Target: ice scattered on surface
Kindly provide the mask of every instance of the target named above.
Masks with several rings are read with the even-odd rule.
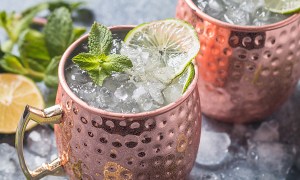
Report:
[[[272,142],[277,141],[279,140],[278,123],[274,121],[269,121],[271,122],[263,122],[260,126],[255,132],[252,139],[254,140],[252,141],[263,141]]]
[[[70,88],[78,97],[92,106],[109,111],[124,113],[136,113],[154,110],[167,105],[181,97],[183,88],[185,81],[184,77],[179,78],[179,80],[173,81],[171,85],[169,84],[171,81],[175,73],[175,67],[177,67],[176,58],[172,60],[175,64],[166,61],[163,55],[138,47],[127,46],[121,41],[114,40],[111,52],[114,53],[120,53],[129,57],[132,61],[134,68],[129,69],[124,73],[115,73],[110,77],[106,78],[102,86],[98,86],[93,83],[86,72],[82,70],[76,65],[72,64],[67,67],[65,71],[66,80]]]
[[[45,156],[48,155],[51,150],[52,140],[51,142],[50,135],[52,134],[51,130],[47,129],[41,129],[40,132],[35,131],[35,130],[31,132],[30,133],[27,139],[28,146],[30,151],[37,154],[41,156]]]
[[[269,11],[264,8],[264,0],[246,0],[248,1],[240,0],[195,0],[196,5],[205,13],[215,18],[220,20],[231,24],[242,25],[251,25],[260,26],[275,23],[287,18],[290,16],[279,14],[273,13]]]
[[[266,172],[267,172],[279,175],[287,174],[289,170],[293,164],[294,163],[295,151],[290,147],[280,143],[256,143],[254,144],[250,144],[250,147],[248,153],[249,154],[248,161],[252,163],[253,163],[254,167],[255,167],[261,171]]]
[[[201,134],[200,144],[197,157],[196,162],[201,165],[218,165],[224,161],[228,154],[228,148],[231,143],[229,136],[225,133],[219,133],[206,131],[202,131]]]
[[[291,97],[290,101],[284,105],[282,109],[267,120],[263,122],[243,125],[239,124],[230,125],[230,124],[218,122],[204,116],[202,126],[201,140],[196,163],[190,175],[190,180],[207,179],[211,179],[250,180],[254,179],[259,180],[293,180],[299,178],[300,162],[300,124],[299,120],[300,116],[295,102],[299,105],[300,95]],[[226,156],[223,161],[217,161],[213,164],[206,164],[211,162],[205,158],[210,156],[201,152],[201,148],[210,150],[210,153],[215,152],[223,148],[224,141],[215,146],[211,146],[214,140],[204,140],[208,137],[214,137],[214,135],[207,136],[207,132],[218,134],[222,133],[227,134],[230,143],[227,148],[229,150],[222,154]],[[198,162],[202,158],[204,162]]]

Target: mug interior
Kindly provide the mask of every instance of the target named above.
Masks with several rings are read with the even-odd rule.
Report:
[[[88,50],[87,46],[88,42],[88,34],[80,38],[76,41],[67,49],[63,55],[59,65],[58,75],[60,84],[64,90],[72,99],[72,100],[76,102],[85,108],[91,111],[111,118],[120,119],[120,120],[130,118],[132,119],[149,117],[164,113],[176,107],[184,101],[189,97],[196,87],[198,78],[198,70],[197,65],[194,66],[195,70],[195,75],[193,80],[189,87],[183,95],[178,99],[174,102],[155,110],[150,111],[146,112],[136,113],[123,113],[111,112],[101,109],[90,106],[85,102],[78,97],[72,92],[67,83],[65,77],[65,68],[69,66],[69,65],[73,63],[71,59],[78,54],[82,52],[87,52]],[[121,26],[116,26],[108,28],[112,31],[113,38],[118,38],[123,40],[129,31],[136,26],[124,25]]]
[[[212,17],[202,11],[195,3],[196,0],[182,0],[185,1],[192,10],[196,12],[196,13],[199,17],[203,18],[208,21],[219,26],[227,28],[234,30],[240,31],[257,32],[263,31],[276,29],[284,26],[291,23],[298,19],[300,19],[300,13],[296,13],[285,19],[281,21],[274,23],[261,26],[239,25],[232,24],[225,22],[222,21]]]

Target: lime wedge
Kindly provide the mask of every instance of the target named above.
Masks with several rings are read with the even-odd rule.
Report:
[[[187,90],[189,86],[192,82],[194,78],[195,74],[195,71],[193,63],[190,63],[189,65],[184,72],[186,74],[185,78],[185,82],[183,87],[182,94]]]
[[[300,0],[265,0],[265,8],[275,13],[285,14],[289,14],[293,13],[298,12],[300,11]]]
[[[197,34],[194,28],[189,24],[184,21],[175,19],[165,19],[167,20],[156,21],[140,25],[131,30],[126,36],[124,41],[126,45],[133,46],[137,46],[146,49],[151,53],[156,54],[161,54],[161,58],[167,67],[172,67],[173,70],[172,73],[168,79],[173,79],[182,74],[182,73],[190,63],[195,57],[200,49],[200,45]]]

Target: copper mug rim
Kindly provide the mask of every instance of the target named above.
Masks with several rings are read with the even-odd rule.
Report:
[[[59,64],[58,73],[59,81],[62,87],[71,99],[77,103],[84,108],[87,109],[91,112],[95,113],[108,118],[112,118],[120,120],[128,119],[132,119],[132,120],[136,119],[149,117],[164,113],[173,109],[187,99],[196,87],[198,79],[198,69],[196,63],[195,66],[195,74],[194,78],[192,82],[185,93],[178,99],[174,102],[167,105],[158,109],[152,111],[137,113],[127,113],[129,114],[111,112],[107,111],[94,107],[90,106],[85,102],[76,96],[71,90],[67,84],[65,78],[64,70],[65,68],[65,64],[67,61],[69,57],[75,48],[85,40],[88,38],[88,34],[86,34],[71,44],[64,53]],[[117,26],[112,26],[108,28],[111,30],[122,30],[127,29],[129,30],[135,27],[135,25],[119,25]]]
[[[276,29],[284,26],[291,23],[298,19],[300,19],[300,13],[297,13],[281,21],[274,23],[261,26],[254,26],[244,25],[246,26],[240,25],[236,25],[221,21],[208,15],[202,11],[196,5],[193,1],[194,0],[184,0],[192,10],[196,12],[195,14],[199,15],[207,21],[217,25],[223,27],[239,31],[256,32],[270,30]]]

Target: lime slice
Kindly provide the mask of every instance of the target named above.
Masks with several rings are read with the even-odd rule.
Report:
[[[169,78],[171,80],[181,74],[195,57],[200,49],[200,45],[197,34],[194,28],[189,24],[184,21],[175,19],[165,19],[167,20],[156,21],[140,25],[131,30],[126,36],[124,41],[126,45],[133,46],[137,46],[146,49],[150,52],[154,54],[161,54],[162,60],[167,67],[172,67],[173,71]]]
[[[266,9],[267,9],[273,12],[283,14],[288,14],[298,12],[300,11],[300,0],[265,0],[265,5]]]
[[[44,101],[42,96],[39,90],[32,80],[20,75],[10,74],[1,74],[0,77],[0,133],[4,133],[7,134],[11,133],[15,133],[19,120],[19,119],[23,112],[26,105],[28,104],[35,107],[40,108],[44,108]],[[33,127],[37,124],[31,121],[27,126],[27,130]]]

